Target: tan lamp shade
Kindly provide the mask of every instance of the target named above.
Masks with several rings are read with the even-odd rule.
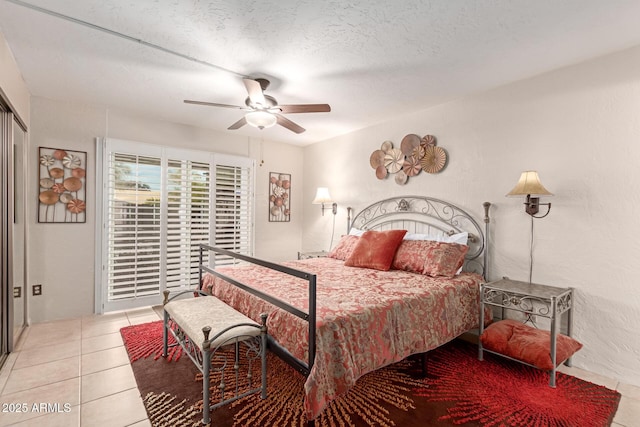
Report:
[[[332,203],[331,196],[330,196],[328,188],[324,187],[318,187],[317,190],[315,198],[312,202],[312,204],[317,204]]]
[[[523,171],[517,184],[506,196],[521,196],[523,195],[540,196],[544,195],[551,196],[554,195],[546,189],[542,184],[536,171]]]

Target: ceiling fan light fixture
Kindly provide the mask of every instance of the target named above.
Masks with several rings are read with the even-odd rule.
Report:
[[[252,126],[261,129],[268,128],[274,126],[277,122],[277,118],[272,114],[268,112],[264,111],[253,111],[246,114],[245,117],[247,123]]]

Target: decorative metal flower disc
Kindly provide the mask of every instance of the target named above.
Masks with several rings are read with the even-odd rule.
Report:
[[[282,187],[276,186],[273,190],[273,194],[278,197],[280,197],[287,191]]]
[[[65,203],[65,204],[70,202],[73,200],[73,196],[69,193],[62,193],[64,194],[60,194],[59,198],[60,202]]]
[[[52,190],[53,191],[59,194],[60,194],[64,193],[66,189],[65,188],[63,184],[59,183],[53,185]]]
[[[81,161],[79,157],[72,155],[66,155],[62,160],[63,165],[67,168],[72,169],[78,168],[81,164]]]
[[[414,134],[408,134],[402,139],[400,148],[402,152],[406,157],[412,155],[414,148],[420,145],[421,140],[419,136]]]
[[[419,174],[422,168],[421,164],[419,159],[413,156],[406,157],[403,166],[403,172],[409,177],[415,176],[415,175]]]
[[[406,184],[408,177],[403,170],[399,170],[396,174],[395,176],[395,180],[397,184],[402,185]]]
[[[52,188],[55,183],[53,179],[49,178],[41,178],[39,182],[41,187],[47,189],[48,189]]]
[[[386,167],[383,165],[376,168],[376,177],[381,180],[385,178],[386,177],[388,172],[387,171]]]
[[[382,150],[374,150],[370,157],[370,164],[373,169],[377,169],[379,166],[383,166],[384,164],[385,152]]]
[[[44,166],[51,166],[54,164],[55,160],[52,156],[48,155],[42,155],[40,158],[40,164]]]
[[[81,200],[77,199],[72,199],[67,205],[67,209],[71,212],[76,214],[85,211],[86,207],[85,202]]]
[[[436,173],[440,171],[444,167],[447,158],[446,153],[441,147],[431,146],[426,149],[425,156],[421,160],[421,165],[423,170],[429,173]]]
[[[42,204],[47,205],[52,205],[58,202],[59,198],[58,194],[51,190],[47,190],[42,192],[39,194],[39,199]]]
[[[420,160],[424,157],[425,153],[425,146],[424,148],[421,144],[413,149],[411,156],[415,158],[419,161]]]
[[[53,178],[55,179],[64,177],[64,170],[61,168],[51,168],[49,171],[49,175]]]
[[[420,145],[422,145],[425,149],[428,147],[437,145],[436,144],[436,140],[435,136],[431,135],[425,135],[421,140]]]
[[[384,164],[387,169],[389,173],[395,173],[402,169],[404,162],[404,155],[400,149],[390,149],[385,156]]]
[[[53,157],[57,160],[61,161],[68,155],[66,151],[64,150],[58,149],[53,152]]]
[[[65,189],[66,189],[71,192],[73,192],[78,191],[81,187],[82,189],[82,181],[78,178],[72,177],[68,177],[70,178],[65,179],[63,183]]]
[[[381,150],[386,153],[393,148],[393,144],[392,141],[387,140],[386,142],[385,140],[381,146]]]

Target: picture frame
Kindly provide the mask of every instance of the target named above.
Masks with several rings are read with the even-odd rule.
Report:
[[[291,217],[291,174],[275,172],[269,172],[269,201],[268,216],[269,222],[289,222]]]
[[[87,152],[59,148],[39,147],[38,160],[39,167],[38,182],[39,187],[38,196],[38,223],[86,223],[86,193]]]

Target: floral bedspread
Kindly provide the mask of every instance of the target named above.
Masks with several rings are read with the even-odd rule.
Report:
[[[282,264],[317,275],[317,290],[316,355],[315,362],[305,384],[305,409],[310,420],[316,418],[328,402],[347,391],[362,375],[415,354],[436,348],[470,329],[478,326],[480,275],[465,272],[452,279],[438,278],[397,270],[383,271],[345,266],[343,261],[327,258],[311,258]],[[203,288],[247,316],[259,322],[261,312],[269,313],[267,325],[269,334],[297,358],[304,361],[308,360],[308,326],[307,322],[252,295],[208,273],[203,279]],[[232,278],[308,312],[308,282],[303,280],[255,265],[232,266],[215,269]]]

